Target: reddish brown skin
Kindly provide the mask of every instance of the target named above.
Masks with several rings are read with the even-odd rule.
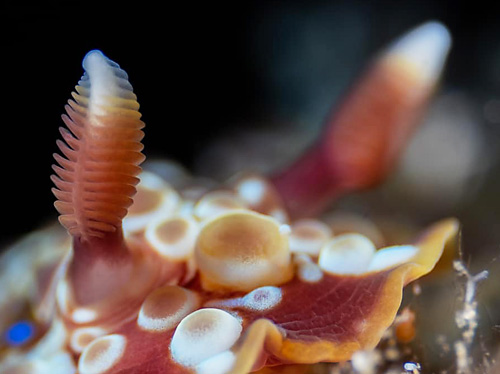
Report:
[[[356,326],[369,316],[377,303],[377,299],[386,281],[388,272],[381,272],[372,275],[346,277],[325,275],[319,283],[305,283],[296,278],[281,287],[283,294],[281,303],[270,310],[262,312],[255,312],[244,309],[234,308],[243,319],[244,330],[258,319],[265,318],[271,320],[286,333],[287,338],[308,342],[323,340],[340,343],[357,337]],[[176,363],[170,357],[169,348],[174,330],[163,332],[148,332],[141,329],[134,319],[121,327],[117,332],[127,336],[127,347],[122,359],[111,372],[118,374],[136,373],[139,368],[145,374],[167,373],[172,374],[186,374],[192,372]],[[224,294],[202,291],[198,277],[185,287],[197,291],[202,300],[202,304],[210,300],[243,296],[245,293],[234,293]],[[264,356],[263,365],[274,365],[280,362],[274,358]]]
[[[356,325],[369,315],[377,302],[378,296],[386,280],[386,272],[358,277],[324,275],[323,279],[317,283],[308,283],[295,279],[281,287],[283,292],[282,300],[279,305],[269,311],[250,313],[246,311],[241,311],[241,315],[245,316],[245,320],[252,322],[259,318],[268,318],[278,326],[286,330],[287,338],[308,341],[320,339],[335,342],[340,342],[354,338],[357,334]]]

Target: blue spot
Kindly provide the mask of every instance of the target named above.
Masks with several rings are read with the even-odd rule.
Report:
[[[10,326],[5,335],[5,338],[8,344],[14,346],[20,346],[24,344],[30,340],[34,335],[34,325],[27,321],[19,321]]]

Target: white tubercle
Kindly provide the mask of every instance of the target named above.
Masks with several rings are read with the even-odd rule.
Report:
[[[185,217],[177,216],[164,219],[158,219],[153,221],[146,227],[145,236],[148,241],[156,251],[167,258],[174,260],[183,260],[191,257],[194,250],[196,240],[199,230],[199,225],[197,221],[186,215]]]
[[[433,84],[438,78],[443,68],[447,56],[451,46],[451,37],[447,28],[439,22],[431,21],[419,26],[407,33],[390,45],[386,56],[391,57],[397,57],[410,64],[414,67],[424,81],[429,84]]]
[[[266,192],[266,187],[265,183],[261,179],[255,178],[247,178],[237,185],[236,188],[238,195],[250,205],[256,205],[260,203],[263,199]]]
[[[254,290],[242,297],[223,300],[218,300],[210,301],[204,305],[208,306],[222,308],[241,308],[254,311],[263,311],[271,309],[279,304],[282,298],[282,292],[279,287],[269,286],[263,286],[265,287],[260,287]]]
[[[153,332],[160,332],[172,329],[185,317],[197,307],[199,302],[195,293],[178,286],[163,286],[150,293],[142,305],[138,315],[137,323],[142,329]]]
[[[84,88],[90,89],[89,105],[89,109],[93,114],[102,115],[107,113],[106,107],[112,107],[116,105],[112,98],[119,98],[131,100],[135,100],[136,98],[132,91],[132,87],[128,81],[128,76],[117,64],[109,59],[100,50],[91,50],[85,57],[82,64],[86,72],[79,83]]]
[[[291,234],[292,230],[289,224],[282,223],[279,228],[279,230],[282,235],[286,235],[289,236]]]
[[[160,177],[152,172],[142,171],[140,175],[140,181],[137,187],[137,193],[127,215],[123,220],[123,229],[126,234],[134,233],[142,230],[151,222],[172,216],[179,207],[181,198],[178,193],[166,182]]]
[[[196,374],[224,374],[228,372],[232,367],[234,363],[236,358],[235,354],[232,351],[228,350],[207,359],[198,364],[195,369]]]
[[[380,250],[375,253],[371,262],[368,267],[368,271],[377,271],[390,268],[403,263],[408,262],[413,258],[418,251],[417,247],[410,245],[403,245],[399,246],[393,246],[384,248]]]
[[[186,185],[189,181],[191,177],[187,169],[180,163],[176,161],[168,159],[154,158],[148,158],[147,162],[143,165],[144,169],[153,173],[159,176],[168,183],[177,189],[181,188]]]
[[[92,321],[96,319],[97,317],[97,313],[95,310],[87,308],[77,308],[73,310],[71,318],[72,318],[73,322],[78,323],[87,323]]]
[[[72,332],[71,337],[69,341],[69,344],[72,350],[77,353],[81,353],[92,341],[99,337],[106,335],[107,331],[99,327],[84,327],[76,329]]]
[[[291,232],[289,239],[290,251],[293,253],[305,253],[316,256],[319,254],[321,248],[331,236],[331,230],[326,224],[318,220],[308,219],[304,219],[294,222],[291,228]]]
[[[285,224],[290,221],[287,213],[283,208],[276,208],[271,211],[268,214],[279,222]]]
[[[320,267],[314,262],[312,260],[309,255],[302,253],[298,253],[300,254],[295,254],[294,258],[294,262],[297,268],[297,275],[301,281],[309,283],[315,283],[320,281],[323,277],[323,273]]]
[[[104,373],[113,367],[120,359],[125,351],[126,343],[126,339],[124,336],[117,334],[113,334],[94,339],[84,350],[78,361],[78,369],[80,374],[99,374]]]
[[[211,219],[219,215],[232,211],[246,208],[244,201],[237,195],[228,191],[212,191],[205,194],[195,205],[193,211],[194,215],[201,220]]]
[[[346,275],[356,275],[366,272],[375,252],[375,245],[366,237],[359,234],[345,234],[334,238],[325,244],[320,253],[318,263],[320,268],[328,273]]]
[[[193,367],[214,356],[230,349],[239,338],[242,330],[241,322],[236,318],[227,312],[217,309],[208,308],[198,310],[188,315],[179,323],[173,336],[170,346],[172,357],[175,361],[184,366]]]

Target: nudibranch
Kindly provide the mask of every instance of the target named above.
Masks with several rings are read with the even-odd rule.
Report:
[[[254,173],[240,174],[217,188],[188,180],[181,184],[166,180],[159,172],[141,169],[143,128],[138,101],[125,71],[99,51],[90,51],[83,60],[84,73],[62,119],[68,128],[62,128],[53,181],[59,220],[71,239],[52,229],[32,238],[39,251],[50,245],[58,250],[60,261],[46,260],[44,264],[46,291],[37,297],[33,315],[42,332],[26,347],[10,347],[0,363],[7,373],[57,373],[102,374],[107,373],[244,374],[279,365],[348,361],[356,351],[374,348],[397,315],[404,286],[431,271],[439,260],[447,242],[455,237],[459,223],[451,218],[434,224],[411,243],[378,248],[371,239],[357,232],[336,234],[328,224],[316,217],[334,197],[351,190],[369,186],[382,179],[389,170],[436,85],[451,42],[445,26],[431,21],[401,37],[377,58],[337,112],[328,119],[325,133],[314,147],[287,170],[268,178]],[[154,170],[169,165],[157,163]]]

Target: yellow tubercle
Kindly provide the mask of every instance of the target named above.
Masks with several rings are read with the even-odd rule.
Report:
[[[206,224],[202,229],[198,237],[195,254],[200,271],[203,287],[208,290],[221,289],[249,291],[261,286],[278,285],[291,279],[293,275],[293,267],[289,250],[287,233],[283,231],[280,224],[273,218],[249,211],[237,211],[218,216]]]

